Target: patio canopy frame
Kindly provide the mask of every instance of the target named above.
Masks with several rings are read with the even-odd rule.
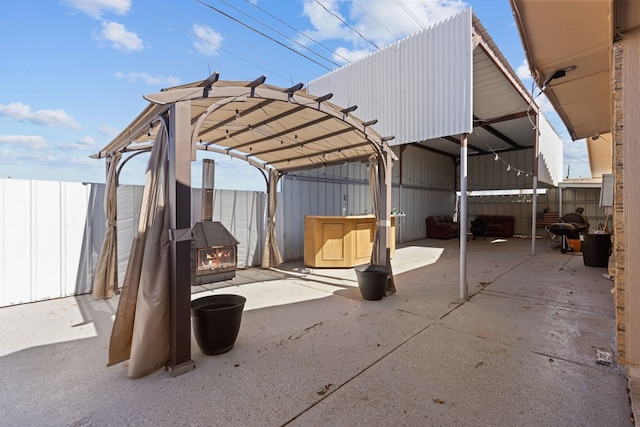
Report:
[[[285,89],[264,84],[265,75],[251,82],[219,81],[219,74],[215,73],[205,80],[143,96],[150,104],[113,141],[91,157],[111,159],[122,154],[151,151],[154,144],[152,137],[156,129],[164,127],[168,135],[168,185],[169,235],[171,258],[169,303],[170,321],[169,354],[166,369],[174,376],[194,369],[196,364],[191,360],[190,305],[190,284],[191,198],[191,162],[196,160],[197,151],[210,151],[241,159],[261,170],[268,178],[267,186],[269,195],[268,225],[262,265],[265,269],[282,263],[275,236],[275,187],[280,176],[289,172],[354,161],[368,161],[372,155],[377,158],[380,167],[376,241],[372,261],[390,266],[390,187],[392,162],[397,159],[387,143],[393,136],[382,137],[370,127],[376,120],[365,122],[352,115],[358,106],[341,108],[329,102],[333,95],[311,96],[302,91],[302,83]],[[117,162],[109,162],[116,168]]]

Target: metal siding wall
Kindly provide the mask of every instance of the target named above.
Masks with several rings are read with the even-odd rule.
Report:
[[[550,185],[557,186],[558,182],[562,180],[563,166],[563,142],[559,136],[552,127],[544,115],[541,114],[539,122],[540,133],[539,140],[539,162],[538,169],[539,181]]]
[[[458,15],[401,40],[362,59],[313,81],[308,84],[308,93],[319,96],[330,92],[334,94],[332,102],[343,107],[358,105],[355,115],[363,120],[380,119],[375,128],[381,135],[395,135],[394,145],[402,144],[444,136],[472,132],[472,11],[468,9]]]
[[[510,215],[515,217],[515,234],[526,235],[531,235],[532,195],[468,197],[469,221],[481,214],[494,215]],[[600,223],[605,224],[607,219],[605,208],[599,206],[600,188],[564,188],[563,193],[563,203],[562,210],[563,214],[574,212],[577,207],[583,207],[590,225],[590,231],[595,231]],[[550,212],[558,212],[559,192],[558,188],[547,189],[547,195],[538,195],[537,206],[537,215],[541,217],[545,206],[549,206]],[[540,229],[536,231],[540,235],[542,230]]]
[[[282,178],[283,232],[284,243],[282,247],[284,259],[288,261],[302,259],[304,254],[304,215],[342,215],[342,207],[346,207],[348,215],[372,212],[368,182],[361,177],[366,174],[366,164],[355,163],[350,165],[326,167],[323,172],[322,168],[293,175],[286,175]],[[344,195],[348,195],[348,201],[344,200]],[[345,178],[340,178],[340,174],[345,174]]]
[[[533,149],[515,151],[500,153],[497,162],[494,155],[482,155],[469,157],[468,162],[468,187],[469,191],[478,190],[492,190],[533,188],[533,178],[532,174],[533,164]],[[518,177],[516,169],[523,171]],[[509,172],[506,170],[510,164],[512,168]]]
[[[351,164],[328,167],[283,176],[282,194],[284,202],[284,259],[289,261],[302,259],[304,254],[304,215],[342,215],[341,207],[346,206],[348,215],[354,214],[371,213],[370,192],[367,179],[369,174],[365,163],[353,163]],[[426,234],[425,218],[431,215],[449,214],[453,215],[455,207],[455,169],[453,161],[445,157],[408,145],[402,156],[404,178],[402,190],[399,186],[400,164],[395,162],[392,170],[393,176],[392,205],[397,211],[406,213],[406,217],[397,219],[396,242],[403,242],[425,238]],[[349,196],[348,201],[344,201],[344,194]]]
[[[256,264],[261,257],[263,239],[260,232],[264,229],[264,218],[266,206],[266,193],[228,190],[214,190],[214,201],[213,220],[221,222],[239,242],[237,260],[239,268],[245,268]]]
[[[584,208],[584,212],[590,224],[590,230],[595,231],[600,223],[605,224],[607,217],[605,208],[599,206],[600,188],[562,188],[563,214],[574,212],[576,208],[580,207]],[[609,224],[611,229],[611,220]]]

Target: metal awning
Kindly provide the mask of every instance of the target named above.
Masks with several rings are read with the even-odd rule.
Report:
[[[332,95],[312,96],[301,90],[302,84],[287,88],[280,88],[264,84],[264,76],[252,82],[219,81],[218,74],[213,74],[208,80],[175,87],[144,96],[150,103],[134,121],[110,143],[92,157],[103,158],[118,152],[130,152],[150,149],[152,142],[153,122],[168,112],[171,104],[178,101],[191,100],[191,127],[192,159],[195,160],[196,149],[225,154],[245,160],[254,166],[268,171],[275,170],[283,173],[351,161],[366,160],[371,154],[378,154],[384,149],[389,150],[385,142],[393,137],[382,137],[371,128],[376,121],[364,122],[351,114],[357,107],[341,108],[329,102]]]
[[[510,0],[532,72],[538,84],[545,92],[567,127],[573,140],[604,134],[611,131],[611,52],[613,41],[640,28],[640,2],[633,0],[622,0],[541,2],[533,0]]]
[[[335,102],[342,105],[354,102],[360,105],[359,114],[379,118],[381,123],[375,129],[383,134],[393,134],[396,138],[388,144],[393,146],[410,144],[415,147],[457,160],[461,154],[460,135],[467,134],[468,156],[523,158],[527,155],[510,154],[519,151],[534,153],[538,134],[540,180],[547,185],[557,185],[562,175],[562,141],[541,113],[536,102],[471,9],[468,9],[448,19],[416,33],[350,64],[309,82],[309,92],[315,95],[331,92],[336,92]],[[537,120],[542,123],[536,130]]]
[[[512,68],[478,18],[474,14],[472,30],[474,41],[473,60],[473,130],[468,137],[469,156],[530,149],[535,145],[535,133],[533,129],[538,112],[538,107]],[[458,157],[460,153],[459,139],[451,136],[430,139],[419,144],[443,155]]]
[[[612,139],[610,135],[612,123],[611,76],[612,47],[615,40],[640,30],[640,3],[635,0],[570,1],[544,2],[532,0],[510,0],[515,19],[523,42],[530,68],[538,85],[542,88],[568,129],[573,140],[585,138],[593,177],[612,172],[611,147]]]
[[[610,132],[611,127],[610,78],[610,50],[613,36],[611,30],[612,4],[608,1],[577,2],[573,1],[547,2],[524,0],[511,0],[515,20],[521,35],[527,59],[536,83],[544,92],[560,116],[574,140]]]

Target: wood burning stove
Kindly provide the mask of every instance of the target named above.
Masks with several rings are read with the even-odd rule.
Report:
[[[191,285],[198,285],[233,279],[237,268],[237,246],[239,243],[235,238],[220,222],[207,221],[203,221],[195,224],[192,228],[192,232],[193,238],[191,246],[191,262],[192,274]]]
[[[202,206],[201,215],[202,221],[195,224],[192,228],[191,259],[192,278],[191,282],[192,286],[233,279],[237,268],[237,246],[239,242],[221,223],[212,221],[213,213],[214,180],[215,170],[215,162],[211,159],[203,159],[203,171],[202,180],[203,184],[202,195]]]

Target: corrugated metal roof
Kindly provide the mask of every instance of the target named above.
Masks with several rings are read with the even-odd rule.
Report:
[[[404,144],[446,135],[469,133],[472,129],[472,114],[470,101],[472,97],[472,65],[470,60],[472,49],[472,14],[469,10],[419,32],[367,56],[351,64],[308,83],[309,94],[334,93],[338,103],[345,105],[357,104],[362,118],[376,118],[381,119],[376,128],[381,134],[396,135],[392,145]]]
[[[330,92],[335,93],[337,102],[346,105],[357,104],[362,118],[377,117],[381,123],[375,126],[380,133],[396,136],[393,145],[413,143],[422,145],[435,152],[452,157],[460,156],[459,134],[468,133],[468,153],[472,155],[533,148],[535,144],[535,124],[538,107],[479,20],[467,9],[459,14],[393,44],[358,61],[310,82],[308,86],[309,93],[318,94]],[[550,138],[557,142],[556,146],[545,145],[545,158],[556,157],[560,159],[559,166],[546,178],[562,176],[562,142],[551,127],[545,127],[543,132],[552,132]],[[556,185],[558,180],[552,180],[549,184]]]

